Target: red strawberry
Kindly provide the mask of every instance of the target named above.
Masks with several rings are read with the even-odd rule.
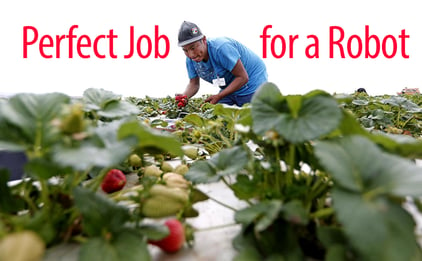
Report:
[[[123,172],[117,169],[111,169],[106,175],[102,182],[101,187],[103,191],[107,193],[111,193],[120,190],[125,186],[126,182],[126,177],[123,173]]]
[[[159,247],[164,251],[169,253],[173,253],[178,251],[178,250],[182,248],[185,242],[185,232],[183,224],[178,220],[174,218],[166,220],[164,224],[169,228],[170,234],[166,237],[160,240],[155,241],[151,240],[148,242]]]

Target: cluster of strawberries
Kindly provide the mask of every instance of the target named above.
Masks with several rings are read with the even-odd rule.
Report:
[[[187,95],[176,95],[175,100],[175,101],[177,104],[178,108],[181,108],[186,106],[188,102],[188,100]]]
[[[185,229],[184,225],[176,218],[170,218],[165,221],[164,225],[168,228],[169,232],[165,237],[158,240],[150,240],[147,242],[160,248],[164,251],[169,253],[173,253],[179,251],[183,246],[186,240]],[[127,180],[125,174],[121,170],[117,169],[111,169],[106,175],[103,180],[101,184],[102,190],[107,193],[112,193],[121,190],[126,184]],[[173,175],[179,175],[178,173]]]

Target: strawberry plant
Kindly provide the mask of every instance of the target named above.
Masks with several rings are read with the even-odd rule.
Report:
[[[422,158],[422,142],[407,136],[387,134],[383,132],[371,132],[364,128],[350,110],[350,99],[336,99],[323,91],[316,90],[304,95],[283,96],[274,84],[269,83],[260,87],[251,102],[250,115],[235,120],[245,126],[230,146],[216,153],[207,160],[199,160],[193,163],[185,177],[194,184],[222,181],[242,200],[248,204],[247,208],[235,210],[235,219],[243,228],[233,240],[233,245],[239,251],[235,260],[261,260],[268,259],[305,260],[309,258],[319,260],[418,260],[422,258],[422,252],[415,233],[415,221],[404,206],[410,202],[420,205],[420,198],[422,194],[422,169],[412,160]]]
[[[203,144],[204,148],[209,154],[213,154],[225,148],[228,148],[232,146],[233,141],[237,139],[237,131],[234,124],[239,120],[249,117],[251,109],[246,106],[241,108],[237,107],[227,106],[220,104],[216,105],[209,105],[210,109],[205,113],[200,114],[198,113],[191,113],[184,117],[181,123],[183,127],[174,132],[179,138],[181,142],[186,143]]]
[[[345,108],[353,112],[355,116],[365,128],[373,130],[396,134],[405,134],[419,138],[422,130],[422,111],[420,97],[420,95],[404,96],[380,96],[374,97],[360,94],[353,97],[352,103],[344,104]]]
[[[155,197],[173,200],[175,196],[162,191],[157,191],[156,186],[166,186],[166,181],[159,177],[152,179],[141,177],[138,185],[126,190],[121,190],[127,174],[138,174],[151,156],[168,153],[177,157],[183,157],[182,145],[173,136],[150,128],[137,118],[140,112],[138,107],[111,92],[100,89],[87,89],[81,98],[72,98],[61,93],[39,94],[19,94],[0,101],[0,149],[24,152],[28,160],[24,167],[25,173],[19,182],[9,182],[9,172],[0,168],[0,241],[6,243],[13,239],[10,235],[35,233],[43,243],[39,245],[50,249],[61,243],[76,242],[81,244],[79,260],[105,259],[110,260],[151,260],[147,247],[147,239],[154,236],[157,225],[144,224],[143,220],[149,216],[144,213],[151,210],[146,207],[148,200]],[[192,198],[197,192],[188,181],[182,193],[178,191],[178,196],[183,195],[185,201],[178,203],[171,214],[182,218],[196,214],[191,205],[196,201]],[[166,217],[166,213],[155,212],[155,217]],[[158,200],[153,207],[164,202]],[[124,202],[130,202],[132,207],[127,206]],[[44,250],[36,249],[43,254]]]
[[[172,97],[168,96],[163,98],[153,98],[148,96],[144,98],[130,97],[126,98],[127,101],[140,109],[139,116],[144,119],[149,118],[158,118],[162,117],[170,119],[181,118],[190,113],[202,113],[206,111],[210,106],[204,103],[206,96],[201,97],[197,98],[189,98],[181,96]]]

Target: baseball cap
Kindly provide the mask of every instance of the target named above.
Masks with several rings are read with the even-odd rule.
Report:
[[[178,38],[178,46],[181,47],[199,40],[203,38],[204,36],[201,31],[197,25],[191,22],[184,21],[181,26],[179,31]]]

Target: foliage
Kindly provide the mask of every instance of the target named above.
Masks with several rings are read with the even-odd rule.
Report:
[[[382,131],[388,133],[409,135],[415,137],[419,137],[422,130],[422,108],[420,107],[422,103],[421,95],[385,96],[377,96],[373,97],[362,94],[357,94],[351,103],[344,104],[344,108],[352,111],[364,128]]]
[[[15,232],[29,230],[36,232],[49,248],[64,242],[81,242],[80,260],[93,260],[99,257],[108,260],[149,260],[150,256],[146,245],[147,239],[151,237],[160,238],[160,233],[155,232],[158,225],[144,224],[145,215],[142,211],[145,203],[151,196],[149,190],[155,183],[166,184],[159,178],[143,178],[142,168],[150,164],[158,164],[153,160],[145,160],[163,153],[183,157],[182,144],[169,134],[157,131],[144,124],[136,118],[140,112],[139,108],[114,93],[100,89],[87,89],[81,98],[72,98],[60,93],[40,94],[18,94],[0,102],[0,149],[24,152],[28,159],[24,167],[25,173],[21,180],[9,183],[9,173],[5,169],[0,169],[0,240]],[[106,173],[113,168],[121,169],[127,174],[135,174],[139,179],[139,185],[125,191],[121,191],[108,195],[101,191],[100,185]],[[192,208],[193,201],[189,200],[176,209],[180,219],[197,214]],[[129,155],[138,154],[142,159],[142,165],[134,167],[128,163]],[[186,185],[186,198],[193,187]],[[123,202],[131,202],[130,207]]]
[[[175,98],[125,98],[103,89],[87,89],[79,99],[59,93],[41,94],[19,94],[0,101],[0,148],[26,153],[25,178],[15,183],[8,182],[8,171],[0,169],[0,239],[11,233],[28,230],[36,232],[49,248],[63,242],[81,242],[80,260],[91,260],[98,257],[110,260],[150,260],[146,243],[148,239],[161,239],[167,234],[162,227],[144,222],[145,213],[161,214],[170,210],[179,220],[198,215],[192,204],[209,197],[194,186],[201,183],[224,182],[248,207],[235,211],[234,218],[243,227],[232,243],[238,251],[237,260],[302,260],[307,258],[331,260],[420,260],[421,250],[414,232],[416,223],[403,206],[410,201],[421,207],[421,170],[413,161],[422,158],[420,95],[409,95],[372,97],[360,92],[346,97],[333,96],[321,90],[316,90],[303,95],[282,95],[275,84],[268,83],[261,87],[247,106],[237,107],[204,103],[205,97],[189,99],[186,106],[179,106]],[[165,159],[177,157],[186,164],[182,145],[193,144],[207,151],[193,162],[185,176],[192,184],[184,180],[172,183],[188,187],[184,191],[166,187],[164,171]],[[98,189],[105,175],[113,167],[140,178],[138,186],[107,195]],[[136,155],[136,165],[128,159]],[[154,206],[152,213],[144,208]],[[167,207],[167,211],[160,211],[160,207]]]
[[[147,96],[145,98],[129,97],[125,100],[139,108],[140,112],[138,114],[140,118],[144,119],[156,117],[163,116],[170,119],[181,118],[190,113],[202,113],[208,110],[209,104],[204,104],[205,96],[198,98],[190,98],[185,106],[178,106],[178,100],[174,97],[169,96],[162,98],[155,98]]]
[[[254,96],[251,105],[251,120],[240,120],[247,131],[239,133],[231,148],[222,150],[207,160],[194,162],[185,177],[195,184],[224,181],[239,199],[245,200],[250,206],[235,212],[235,221],[242,225],[242,231],[234,238],[233,243],[239,254],[235,260],[303,260],[307,258],[330,260],[417,260],[422,257],[422,253],[415,234],[415,222],[412,217],[402,206],[409,198],[417,202],[422,194],[422,169],[414,164],[413,158],[421,158],[422,141],[411,138],[405,139],[380,132],[370,132],[362,127],[350,110],[356,102],[349,98],[336,99],[327,93],[318,90],[302,95],[283,96],[274,84],[269,83],[262,86]],[[416,105],[411,111],[416,114],[419,110]],[[252,141],[255,151],[248,146]]]

